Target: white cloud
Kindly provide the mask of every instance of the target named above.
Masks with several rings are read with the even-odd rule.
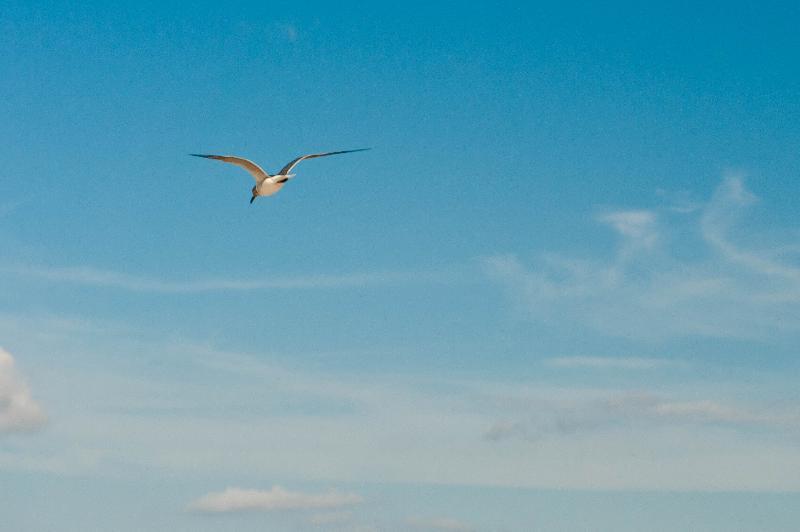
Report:
[[[14,360],[10,353],[0,348],[0,434],[12,432],[28,432],[39,428],[46,422],[46,417],[42,409],[33,399],[27,385],[15,369]]]
[[[362,503],[363,498],[355,494],[332,491],[321,494],[308,494],[289,491],[279,486],[274,486],[269,490],[251,490],[236,488],[229,488],[222,492],[208,494],[190,504],[190,509],[202,512],[211,512],[215,513],[254,510],[270,511],[279,510],[305,510],[337,508]]]
[[[656,213],[646,210],[630,210],[628,211],[620,211],[608,213],[599,217],[599,221],[606,223],[613,227],[620,235],[637,244],[643,245],[645,247],[652,247],[656,243],[658,236],[656,225]]]
[[[473,528],[455,519],[443,517],[435,518],[412,518],[407,519],[407,524],[417,529],[446,531],[459,532],[470,532],[474,530]]]
[[[648,370],[676,366],[680,364],[678,362],[662,358],[626,357],[603,357],[581,356],[570,356],[566,357],[555,357],[544,360],[545,364],[553,367],[566,368],[609,369],[640,370]]]
[[[497,256],[484,260],[488,272],[505,286],[522,311],[533,320],[554,327],[572,327],[579,324],[605,335],[652,340],[678,336],[701,336],[721,338],[772,339],[779,335],[796,334],[800,331],[800,267],[779,258],[784,248],[752,250],[733,243],[728,237],[741,210],[755,201],[740,178],[732,177],[724,180],[702,211],[677,215],[692,222],[688,229],[663,236],[656,230],[655,215],[647,211],[624,211],[604,215],[600,220],[614,227],[623,238],[612,257],[594,260],[548,256],[538,266],[529,267],[514,255]],[[690,254],[677,252],[665,243],[694,246]]]

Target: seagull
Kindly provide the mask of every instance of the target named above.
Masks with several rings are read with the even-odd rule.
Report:
[[[361,149],[349,150],[310,154],[300,156],[291,161],[287,164],[275,175],[270,175],[255,163],[247,159],[236,156],[211,155],[203,154],[189,154],[193,156],[217,160],[236,165],[243,168],[252,175],[256,182],[256,184],[252,189],[251,205],[258,196],[269,196],[277,193],[289,179],[293,178],[296,174],[290,174],[291,170],[303,160],[340,154],[357,152],[368,150],[372,148],[363,148]]]

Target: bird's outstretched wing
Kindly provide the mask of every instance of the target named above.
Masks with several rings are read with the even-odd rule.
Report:
[[[322,157],[338,154],[349,153],[369,150],[370,148],[361,149],[338,151],[305,155],[298,157],[290,162],[285,166],[281,169],[278,175],[285,175],[289,173],[297,164],[304,160],[313,158]]]
[[[256,164],[250,160],[234,156],[211,155],[197,154],[189,154],[193,156],[218,160],[241,167],[248,171],[253,177],[257,183],[258,183],[271,176]]]

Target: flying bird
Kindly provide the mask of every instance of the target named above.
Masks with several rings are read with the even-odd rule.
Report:
[[[254,177],[256,184],[252,189],[252,196],[250,200],[251,205],[258,196],[269,196],[275,194],[285,185],[287,181],[296,175],[289,173],[293,168],[303,160],[340,154],[357,152],[369,150],[369,148],[302,155],[287,163],[276,175],[271,175],[266,172],[259,166],[253,162],[247,159],[235,156],[210,155],[202,154],[189,154],[193,156],[213,159],[236,165],[244,169]]]

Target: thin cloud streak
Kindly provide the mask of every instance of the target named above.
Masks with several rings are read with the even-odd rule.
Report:
[[[308,510],[331,509],[354,505],[363,502],[363,498],[355,494],[332,491],[321,494],[310,494],[289,491],[279,486],[274,486],[269,490],[250,490],[238,488],[228,488],[222,492],[207,494],[189,505],[189,509],[200,512],[216,513],[235,512],[257,510],[265,511],[288,510]]]
[[[649,370],[683,365],[679,362],[661,358],[623,357],[602,357],[580,356],[572,356],[570,357],[555,357],[547,359],[543,362],[548,366],[562,368],[607,369],[644,370]]]
[[[317,274],[301,276],[273,276],[251,280],[211,279],[179,281],[140,276],[88,267],[4,267],[0,271],[25,277],[29,277],[50,282],[69,283],[100,288],[118,289],[132,292],[178,294],[213,292],[268,290],[355,288],[373,286],[430,283],[446,283],[458,280],[458,274],[444,271],[412,272],[372,272],[345,274]]]
[[[533,441],[549,436],[570,435],[620,428],[650,428],[674,426],[717,426],[744,431],[759,428],[792,433],[800,431],[800,411],[778,411],[749,409],[711,400],[686,400],[666,399],[647,392],[633,392],[573,403],[531,404],[530,410],[536,413],[522,419],[497,421],[484,432],[486,440],[497,441],[516,438]]]
[[[789,265],[755,252],[738,247],[729,241],[727,234],[729,227],[733,225],[740,210],[758,201],[757,197],[746,188],[742,179],[738,176],[727,178],[716,190],[710,202],[701,219],[701,230],[705,240],[730,262],[738,264],[753,272],[764,276],[782,278],[791,283],[796,298],[800,289],[800,268]]]

